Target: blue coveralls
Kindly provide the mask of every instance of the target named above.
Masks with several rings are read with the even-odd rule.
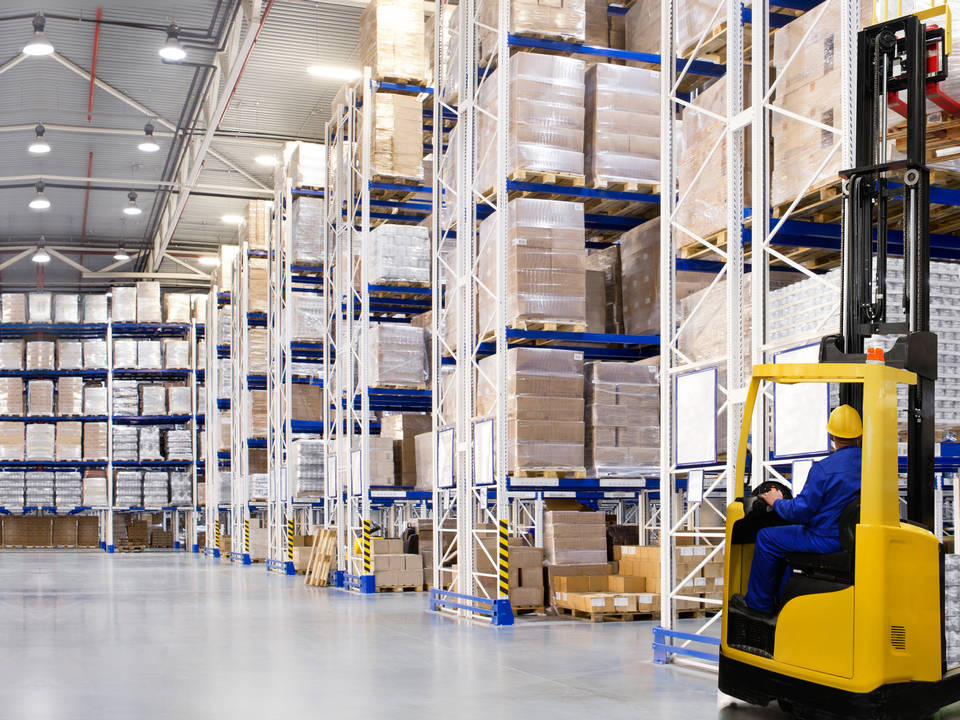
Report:
[[[813,464],[803,489],[794,499],[777,499],[772,507],[783,519],[797,524],[761,529],[757,536],[751,567],[746,603],[751,609],[773,614],[784,578],[786,553],[801,552],[827,554],[841,551],[838,529],[838,520],[843,509],[861,490],[861,448],[852,446],[839,449],[826,458]]]

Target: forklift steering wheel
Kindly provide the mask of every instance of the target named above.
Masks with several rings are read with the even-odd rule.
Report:
[[[770,512],[773,510],[772,506],[766,504],[759,496],[774,488],[779,489],[785,499],[792,499],[792,493],[790,488],[782,483],[775,481],[766,481],[755,488],[751,491],[750,495],[744,498],[745,503],[745,514]]]

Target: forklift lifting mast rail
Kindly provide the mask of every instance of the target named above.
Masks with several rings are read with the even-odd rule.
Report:
[[[841,334],[822,339],[819,364],[755,366],[748,391],[738,449],[735,501],[727,509],[724,602],[718,686],[724,694],[758,705],[777,699],[783,708],[805,718],[922,718],[960,699],[960,668],[948,669],[945,662],[943,549],[932,530],[934,474],[934,384],[937,374],[936,336],[929,332],[929,172],[925,164],[926,89],[946,77],[943,31],[926,27],[913,15],[869,27],[859,33],[855,169],[844,172]],[[748,495],[744,487],[747,440],[757,395],[763,382],[798,383],[840,383],[841,400],[863,410],[862,494],[842,512],[839,523],[841,552],[825,555],[794,553],[786,557],[791,571],[781,595],[779,613],[768,619],[729,607],[730,597],[746,592],[756,535],[764,527],[786,523],[758,497],[771,483],[763,482]],[[905,323],[887,323],[886,262],[889,199],[903,197]],[[905,90],[907,97],[907,158],[893,161],[886,157],[886,118],[889,99]],[[897,426],[897,385],[908,386],[907,520],[900,520]],[[866,363],[865,340],[874,334],[899,335],[884,363]],[[929,48],[940,54],[936,68],[928,69]]]

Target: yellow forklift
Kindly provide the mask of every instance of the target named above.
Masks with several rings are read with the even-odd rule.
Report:
[[[784,710],[802,718],[870,718],[894,720],[924,718],[960,699],[960,668],[947,668],[945,648],[944,549],[932,531],[934,520],[934,385],[937,375],[937,338],[929,329],[929,172],[926,166],[926,94],[946,74],[944,30],[926,26],[914,15],[877,24],[859,33],[856,168],[844,172],[841,333],[821,340],[819,364],[772,364],[755,366],[747,396],[737,455],[736,498],[727,511],[724,601],[718,686],[722,693],[752,704],[765,705],[776,699]],[[768,617],[730,606],[731,596],[746,593],[756,535],[762,528],[786,523],[758,496],[777,483],[756,477],[752,493],[744,485],[748,437],[756,398],[763,383],[826,383],[839,383],[841,402],[859,409],[863,418],[861,493],[838,519],[841,552],[830,554],[793,553],[786,557],[788,572],[775,615]],[[890,200],[902,202],[905,324],[887,322],[886,272]],[[886,108],[906,93],[907,158],[886,161]],[[897,387],[908,387],[906,515],[901,518],[898,449]],[[898,336],[882,360],[867,361],[864,342],[874,335]]]

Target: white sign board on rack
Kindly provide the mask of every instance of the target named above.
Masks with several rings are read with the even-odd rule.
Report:
[[[443,489],[449,489],[455,487],[454,470],[454,427],[438,430],[436,437],[436,446],[435,450],[437,463],[436,471],[437,487]]]
[[[361,495],[362,491],[362,460],[361,451],[358,449],[351,452],[351,493],[355,496]]]
[[[792,463],[791,484],[791,490],[794,497],[801,493],[813,464],[813,460],[797,460]]]
[[[496,483],[495,467],[494,424],[494,419],[475,421],[473,428],[474,442],[474,468],[476,485],[492,485]]]
[[[703,499],[704,483],[704,470],[692,470],[688,473],[687,500],[690,502],[698,502]]]
[[[827,383],[803,383],[791,384],[775,383],[773,387],[774,395],[774,438],[773,453],[775,458],[787,458],[823,454],[829,451],[829,441],[826,429],[829,407],[829,387]],[[777,364],[811,364],[819,362],[819,345],[810,345],[776,353],[773,360]]]
[[[328,454],[325,458],[325,478],[326,496],[333,498],[338,497],[337,456],[334,454]]]
[[[717,368],[714,367],[678,375],[675,382],[676,424],[674,429],[677,466],[716,463],[717,455]]]

